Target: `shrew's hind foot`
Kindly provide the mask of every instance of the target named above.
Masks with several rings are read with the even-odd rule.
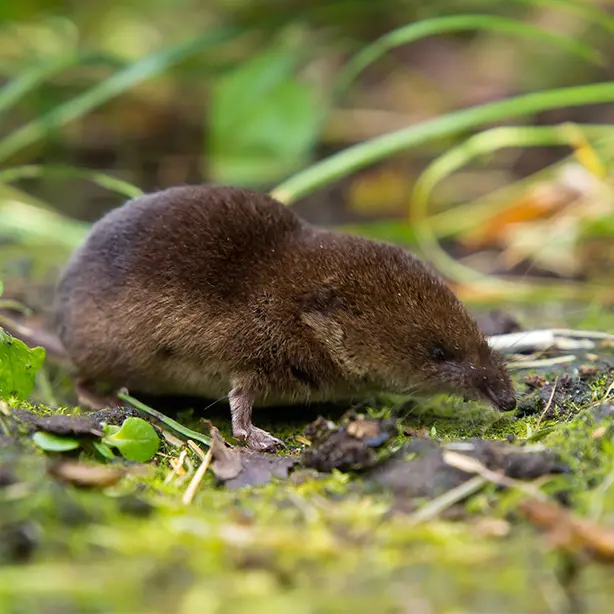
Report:
[[[251,449],[261,451],[272,452],[286,447],[283,441],[273,436],[266,431],[252,425],[245,439],[247,446]]]
[[[229,392],[229,398],[231,410],[232,426],[232,434],[238,440],[246,443],[249,448],[258,451],[265,451],[269,452],[280,448],[284,448],[285,444],[279,439],[274,437],[267,432],[253,425],[251,420],[253,404],[256,396],[250,388],[241,386],[236,386]]]

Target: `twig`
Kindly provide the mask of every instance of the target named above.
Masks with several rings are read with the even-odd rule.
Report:
[[[185,505],[189,505],[192,501],[201,482],[211,462],[213,450],[211,446],[206,455],[202,451],[199,446],[189,439],[187,444],[201,459],[201,464],[198,468],[186,490],[182,498],[182,503]]]
[[[187,443],[188,447],[204,462],[206,455],[196,443],[188,439]]]
[[[501,352],[516,352],[546,350],[552,348],[567,350],[584,349],[592,349],[595,345],[594,340],[614,340],[614,335],[599,331],[558,329],[541,329],[537,330],[526,331],[490,336],[488,340],[490,346]]]
[[[561,356],[544,359],[534,360],[527,360],[515,361],[507,363],[507,368],[516,370],[532,368],[543,368],[561,364],[564,364],[573,362],[577,359],[575,355],[564,355],[566,356]]]
[[[498,473],[489,469],[477,460],[472,457],[447,450],[443,451],[443,460],[449,465],[468,473],[478,474],[487,480],[498,485],[519,490],[527,494],[534,499],[544,500],[548,500],[547,496],[530,484],[526,484],[514,479]]]
[[[552,329],[552,333],[556,336],[601,340],[614,340],[614,334],[612,334],[600,331],[580,330],[566,329]]]
[[[172,459],[171,462],[172,469],[165,478],[164,483],[166,485],[171,482],[171,481],[175,475],[179,476],[180,471],[182,470],[185,459],[187,455],[187,449],[184,447],[181,451],[177,459]]]
[[[535,428],[535,432],[538,431],[542,420],[551,406],[556,389],[558,382],[558,375],[554,381],[550,395],[547,403],[544,409],[540,415],[536,424]]]
[[[434,518],[453,505],[480,490],[488,483],[487,479],[481,475],[477,475],[436,498],[413,513],[408,519],[411,524],[416,524],[430,520]]]
[[[161,432],[166,441],[173,446],[178,448],[182,448],[186,445],[184,441],[176,437],[171,433],[167,430],[162,428]]]

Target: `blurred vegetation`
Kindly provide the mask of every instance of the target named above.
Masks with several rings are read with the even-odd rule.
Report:
[[[411,246],[436,265],[465,300],[505,304],[531,299],[522,322],[539,327],[566,325],[613,330],[614,198],[614,2],[606,0],[378,0],[174,0],[68,3],[51,0],[25,0],[0,4],[0,309],[16,311],[28,305],[28,323],[48,314],[56,272],[95,219],[130,196],[180,183],[220,182],[269,190],[310,221]],[[460,521],[442,517],[419,526],[382,495],[361,491],[361,482],[339,472],[316,480],[304,475],[239,493],[217,488],[209,471],[192,507],[180,504],[189,476],[177,472],[177,441],[166,440],[155,464],[138,468],[115,486],[97,492],[60,484],[49,476],[55,459],[5,436],[10,407],[0,404],[0,564],[0,610],[10,612],[242,612],[483,612],[607,611],[613,595],[606,568],[586,564],[579,556],[548,550],[532,529],[512,515],[515,494],[490,486],[470,499]],[[511,417],[464,406],[458,399],[434,399],[404,416],[404,423],[444,440],[473,437],[539,439],[562,455],[572,472],[541,484],[567,497],[574,512],[610,523],[614,517],[611,362],[595,357],[603,373],[571,417],[550,420],[542,414]],[[32,401],[11,402],[44,415],[67,412],[68,374],[50,360],[39,372]],[[7,337],[2,346],[21,358],[2,371],[12,390],[30,391],[36,358]],[[306,417],[301,414],[293,424],[272,426],[298,452]],[[181,422],[201,430],[200,413],[183,412]],[[392,414],[388,406],[368,411],[383,418]],[[609,419],[592,417],[598,402]],[[186,456],[191,472],[198,457]],[[219,428],[229,427],[226,411]]]
[[[0,249],[0,271],[10,297],[25,268],[50,279],[91,222],[129,196],[183,182],[229,183],[270,190],[309,220],[407,244],[435,263],[464,298],[477,300],[539,296],[610,300],[613,224],[612,176],[614,87],[612,62],[614,24],[612,1],[544,0],[428,2],[409,0],[313,2],[269,0],[202,3],[133,0],[125,3],[77,4],[32,1],[0,8]]]

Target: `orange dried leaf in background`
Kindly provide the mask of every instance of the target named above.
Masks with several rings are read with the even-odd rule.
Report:
[[[504,241],[508,225],[537,220],[548,217],[561,208],[569,203],[573,196],[569,190],[553,183],[534,186],[527,194],[505,208],[460,239],[461,244],[473,250],[495,245]]]

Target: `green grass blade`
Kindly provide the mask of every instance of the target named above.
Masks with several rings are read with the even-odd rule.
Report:
[[[35,120],[12,133],[0,143],[0,163],[19,151],[42,139],[50,131],[71,122],[142,82],[157,75],[186,58],[218,44],[226,42],[241,32],[234,28],[218,28],[188,42],[172,46],[156,53],[151,54],[119,71],[66,103],[60,105],[39,119]]]
[[[49,177],[63,179],[84,179],[111,191],[116,192],[129,198],[134,198],[143,194],[142,190],[136,186],[108,175],[104,173],[71,167],[39,165],[27,165],[0,170],[0,184],[6,184],[23,179],[28,179],[42,177]]]
[[[315,164],[278,185],[271,193],[274,197],[288,204],[325,185],[329,184],[371,164],[404,150],[438,139],[453,136],[489,123],[516,117],[529,115],[549,109],[579,106],[614,101],[614,81],[564,88],[532,93],[453,112],[437,118],[354,145]]]
[[[474,14],[434,18],[412,23],[387,33],[366,47],[349,61],[338,77],[335,90],[337,96],[347,89],[360,72],[393,48],[410,43],[425,37],[447,32],[467,30],[484,30],[539,40],[553,44],[590,62],[602,62],[603,58],[599,52],[584,44],[567,37],[515,19],[489,15]]]
[[[31,246],[50,245],[68,251],[75,249],[83,240],[91,225],[65,217],[51,210],[47,210],[21,202],[9,200],[5,201],[0,200],[0,236],[8,238],[21,244],[27,244]]]
[[[116,67],[121,64],[118,60],[105,54],[96,53],[78,55],[69,55],[57,57],[47,62],[30,67],[17,77],[13,79],[0,89],[0,115],[29,93],[34,90],[44,82],[55,75],[75,66],[96,63],[101,63]]]

